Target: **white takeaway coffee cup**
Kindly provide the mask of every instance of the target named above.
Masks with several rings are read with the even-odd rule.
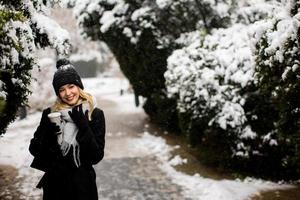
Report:
[[[53,112],[49,114],[48,113],[48,117],[52,123],[54,123],[60,126],[61,122],[61,113],[59,112]]]

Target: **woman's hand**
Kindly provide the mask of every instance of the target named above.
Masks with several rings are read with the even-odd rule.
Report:
[[[68,113],[72,119],[75,124],[76,124],[78,128],[82,130],[86,129],[89,125],[88,120],[88,111],[87,109],[84,115],[82,108],[82,104],[79,105],[72,108],[72,113],[70,110]]]
[[[48,109],[44,112],[43,112],[41,121],[41,125],[43,128],[43,129],[47,130],[51,130],[51,132],[55,133],[56,136],[58,134],[61,133],[60,127],[56,124],[51,122],[49,118],[48,119],[48,114],[51,112],[50,109]]]
[[[61,129],[60,128],[57,124],[50,122],[49,125],[49,129],[53,131],[55,135],[58,135],[62,133]]]

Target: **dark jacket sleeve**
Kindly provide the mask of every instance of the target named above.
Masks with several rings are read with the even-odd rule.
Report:
[[[34,157],[31,167],[44,171],[48,170],[47,169],[50,165],[50,163],[53,159],[54,158],[58,156],[59,148],[56,139],[56,137],[50,128],[49,124],[50,122],[47,116],[50,112],[50,108],[43,110],[42,117],[40,123],[35,132],[33,137],[30,142],[29,149],[30,152]]]
[[[81,157],[82,164],[88,164],[88,165],[92,164],[92,165],[96,164],[103,159],[104,155],[105,139],[105,119],[104,114],[102,110],[98,108],[95,108],[92,114],[92,119],[89,123],[89,127],[88,127],[84,130],[80,130],[80,132],[78,135],[77,139],[79,143],[80,147]]]

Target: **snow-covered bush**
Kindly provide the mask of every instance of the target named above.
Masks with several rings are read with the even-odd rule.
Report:
[[[59,54],[65,54],[68,47],[68,33],[64,31],[52,20],[46,16],[47,9],[46,5],[52,5],[56,1],[41,1],[37,0],[31,1],[20,1],[22,0],[13,1],[5,0],[0,2],[0,53],[1,55],[0,60],[1,64],[0,73],[0,134],[3,134],[8,124],[15,119],[16,112],[19,106],[26,104],[27,96],[30,92],[28,88],[31,79],[30,70],[36,65],[34,55],[36,47],[41,47],[50,46],[55,47]]]
[[[69,0],[74,7],[74,11],[79,23],[83,28],[84,34],[96,40],[103,39],[105,40],[105,33],[118,30],[123,35],[128,38],[131,43],[135,44],[139,43],[140,39],[144,32],[150,31],[157,43],[157,48],[167,47],[172,44],[175,39],[181,34],[196,29],[194,28],[209,30],[215,27],[224,26],[230,15],[230,4],[233,3],[229,0],[216,1],[214,0],[175,0],[171,1],[165,0],[159,0],[155,1],[149,0],[115,0],[111,1],[103,0],[90,1],[92,0],[83,1]],[[99,27],[99,29],[94,29],[89,26]],[[214,6],[215,10],[212,7]]]
[[[257,30],[254,41],[256,44],[256,74],[257,80],[263,94],[270,99],[274,107],[272,115],[273,126],[268,136],[275,139],[280,149],[277,156],[282,167],[288,175],[292,176],[296,172],[299,177],[300,171],[300,151],[299,147],[300,141],[300,78],[300,46],[300,11],[300,2],[295,0],[285,1],[286,5],[282,7],[279,11],[275,13],[273,17],[257,23]]]
[[[258,167],[251,169],[254,165],[247,166],[245,160],[251,161],[260,159],[263,160],[265,155],[270,153],[270,148],[275,147],[278,143],[270,136],[271,128],[273,123],[270,117],[265,117],[273,108],[268,101],[259,92],[254,78],[255,70],[255,62],[253,54],[251,50],[252,45],[251,41],[257,26],[254,22],[258,21],[270,16],[277,9],[279,5],[276,1],[266,3],[262,1],[253,1],[249,2],[239,2],[232,11],[232,25],[227,28],[220,28],[211,30],[210,34],[199,37],[200,33],[196,31],[189,36],[193,42],[186,42],[187,46],[177,50],[168,58],[168,69],[165,74],[167,90],[169,96],[177,99],[177,108],[179,112],[179,117],[181,129],[185,132],[192,143],[201,145],[202,155],[205,150],[208,150],[209,162],[225,165],[234,159],[243,160],[248,170],[254,170]],[[253,106],[254,99],[256,101]]]
[[[156,121],[169,127],[176,127],[177,121],[175,101],[166,97],[165,80],[163,75],[166,70],[166,60],[173,50],[181,46],[181,38],[188,37],[189,33],[197,29],[204,33],[209,32],[212,28],[219,27],[225,27],[229,21],[231,0],[216,1],[212,0],[175,0],[171,1],[163,0],[114,0],[110,1],[104,0],[93,0],[79,1],[70,0],[69,5],[74,5],[74,12],[77,18],[79,26],[82,27],[83,33],[93,40],[102,40],[107,44],[116,57],[124,74],[129,80],[136,94],[141,95],[147,98],[144,107],[145,111]]]
[[[250,46],[250,39],[253,25],[236,24],[231,27],[224,29],[222,28],[214,30],[202,40],[198,40],[190,45],[181,49],[174,51],[172,55],[168,58],[168,69],[165,74],[167,88],[169,96],[176,98],[181,124],[181,129],[185,131],[189,136],[191,142],[198,144],[202,141],[207,140],[205,130],[214,130],[214,132],[221,132],[226,140],[231,140],[227,148],[232,152],[226,152],[230,155],[234,154],[247,157],[251,154],[253,150],[243,143],[243,140],[256,139],[258,135],[250,128],[244,108],[248,93],[244,91],[247,90],[253,85],[254,77],[254,62]],[[198,126],[199,130],[194,128]]]

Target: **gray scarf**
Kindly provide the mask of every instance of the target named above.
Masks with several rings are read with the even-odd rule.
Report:
[[[66,156],[72,147],[73,153],[73,157],[75,165],[78,167],[81,165],[80,158],[80,146],[76,138],[78,131],[78,129],[76,125],[71,118],[68,112],[73,110],[71,109],[73,108],[67,108],[69,109],[60,110],[62,121],[60,127],[62,134],[57,135],[57,140],[61,150],[63,156]],[[90,111],[88,103],[84,102],[82,105],[82,107],[84,114],[87,110]]]

